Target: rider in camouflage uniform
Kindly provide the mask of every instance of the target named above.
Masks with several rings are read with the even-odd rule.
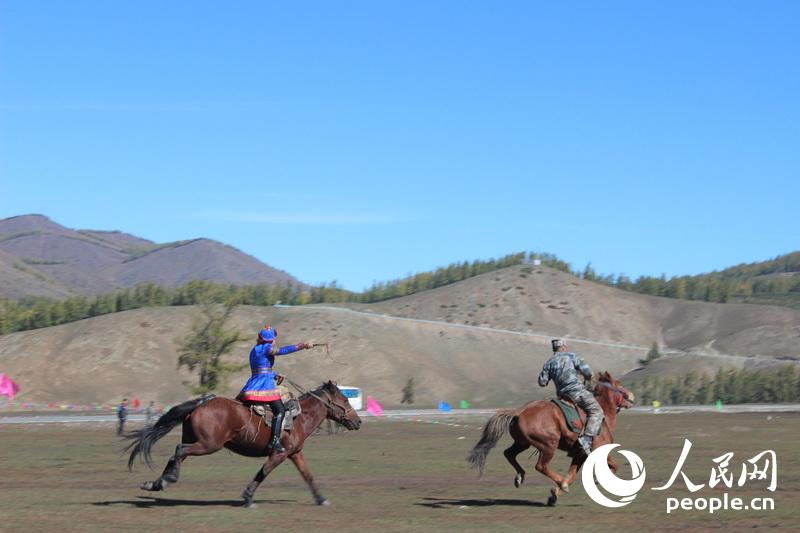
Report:
[[[591,453],[593,437],[599,433],[604,416],[601,408],[591,392],[580,383],[578,376],[578,372],[587,380],[591,380],[592,376],[591,370],[584,360],[574,353],[567,351],[567,343],[559,338],[552,341],[553,356],[546,361],[538,379],[539,386],[545,387],[553,379],[558,397],[566,397],[570,399],[586,411],[588,418],[582,434],[578,441],[586,455]]]

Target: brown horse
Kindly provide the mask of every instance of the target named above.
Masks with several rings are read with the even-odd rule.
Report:
[[[267,456],[271,433],[270,425],[246,406],[230,399],[210,397],[190,400],[172,408],[153,425],[132,433],[127,437],[134,441],[127,447],[132,450],[127,465],[131,468],[137,455],[141,454],[147,464],[151,465],[151,451],[153,444],[183,422],[182,442],[177,447],[159,479],[146,482],[140,487],[145,491],[163,491],[168,484],[178,482],[181,463],[186,457],[208,455],[226,448],[238,454],[251,457]],[[284,435],[281,441],[287,452],[271,454],[243,492],[244,506],[253,507],[253,497],[257,488],[272,471],[287,458],[292,461],[308,485],[318,505],[328,505],[329,501],[321,495],[308,468],[302,452],[305,441],[326,418],[340,423],[350,430],[358,430],[361,424],[360,418],[334,382],[328,381],[315,390],[307,392],[299,397],[302,413],[295,418],[292,431]]]
[[[507,430],[515,442],[503,452],[505,457],[517,472],[514,483],[517,488],[523,484],[526,472],[516,460],[517,455],[532,446],[538,450],[539,456],[535,469],[553,480],[556,485],[547,501],[548,505],[554,505],[561,494],[568,491],[586,457],[576,444],[579,435],[568,428],[565,417],[558,406],[548,399],[531,402],[519,408],[499,411],[486,424],[481,438],[471,451],[467,459],[474,468],[479,468],[482,476],[487,455]],[[634,400],[634,395],[608,373],[598,374],[594,394],[604,413],[604,419],[601,432],[593,441],[593,448],[615,441],[613,435],[616,424],[617,414],[621,408],[629,408]],[[549,467],[557,449],[567,451],[572,460],[567,476],[562,476]],[[608,465],[616,473],[617,465],[609,455]],[[581,423],[585,423],[586,415],[581,410]]]

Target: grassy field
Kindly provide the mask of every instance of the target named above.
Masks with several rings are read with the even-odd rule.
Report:
[[[305,448],[309,464],[332,507],[317,507],[294,466],[287,462],[269,477],[256,495],[257,509],[240,508],[240,494],[261,463],[257,460],[244,458],[224,451],[210,457],[188,458],[179,484],[160,494],[139,491],[140,482],[156,477],[180,437],[178,429],[156,445],[157,473],[140,466],[128,474],[112,424],[0,425],[0,529],[11,531],[162,531],[243,531],[248,530],[337,531],[612,531],[711,529],[744,530],[763,528],[794,530],[800,518],[800,414],[678,414],[662,415],[622,413],[615,440],[644,458],[648,480],[636,500],[623,509],[606,509],[588,499],[579,481],[555,507],[545,507],[550,482],[536,472],[527,452],[519,457],[529,473],[524,487],[513,488],[513,471],[500,452],[511,442],[507,436],[490,455],[486,474],[479,480],[463,459],[478,437],[485,418],[456,418],[434,421],[369,419],[358,432],[312,437]],[[694,483],[707,483],[713,459],[728,451],[736,452],[730,466],[737,477],[743,461],[768,448],[778,454],[778,490],[769,493],[763,480],[727,490],[733,498],[774,497],[774,511],[678,511],[666,514],[666,498],[690,495],[680,480],[666,493],[649,490],[669,479],[686,436],[694,445],[683,470]],[[722,497],[723,489],[702,489],[695,496]],[[562,456],[553,464],[563,472],[567,459]],[[622,477],[630,474],[626,464],[619,470]]]

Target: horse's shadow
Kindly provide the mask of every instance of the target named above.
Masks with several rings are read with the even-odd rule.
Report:
[[[416,503],[413,505],[426,507],[434,509],[441,509],[467,507],[483,507],[500,506],[523,507],[548,507],[545,503],[534,501],[519,499],[495,498],[473,499],[452,499],[427,497],[421,502]],[[568,505],[567,506],[575,506],[576,504]]]
[[[190,500],[163,498],[148,496],[137,496],[137,499],[131,500],[114,500],[94,502],[91,505],[109,507],[119,505],[126,505],[138,508],[171,507],[181,507],[185,506],[192,507],[218,506],[231,507],[242,507],[243,503],[242,499],[213,500]],[[268,500],[254,500],[254,503],[261,504],[274,504],[297,503],[296,500],[276,499]]]

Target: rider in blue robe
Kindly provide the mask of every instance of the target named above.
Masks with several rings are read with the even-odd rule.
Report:
[[[281,445],[280,441],[285,410],[278,387],[278,375],[273,369],[276,356],[287,355],[302,349],[309,349],[314,346],[310,343],[303,343],[284,346],[279,348],[274,344],[277,337],[277,330],[267,325],[259,333],[256,345],[252,348],[249,358],[252,375],[236,398],[247,404],[254,404],[259,403],[268,405],[273,413],[272,426],[272,440],[269,447],[272,451],[279,453],[285,453],[286,449]]]

